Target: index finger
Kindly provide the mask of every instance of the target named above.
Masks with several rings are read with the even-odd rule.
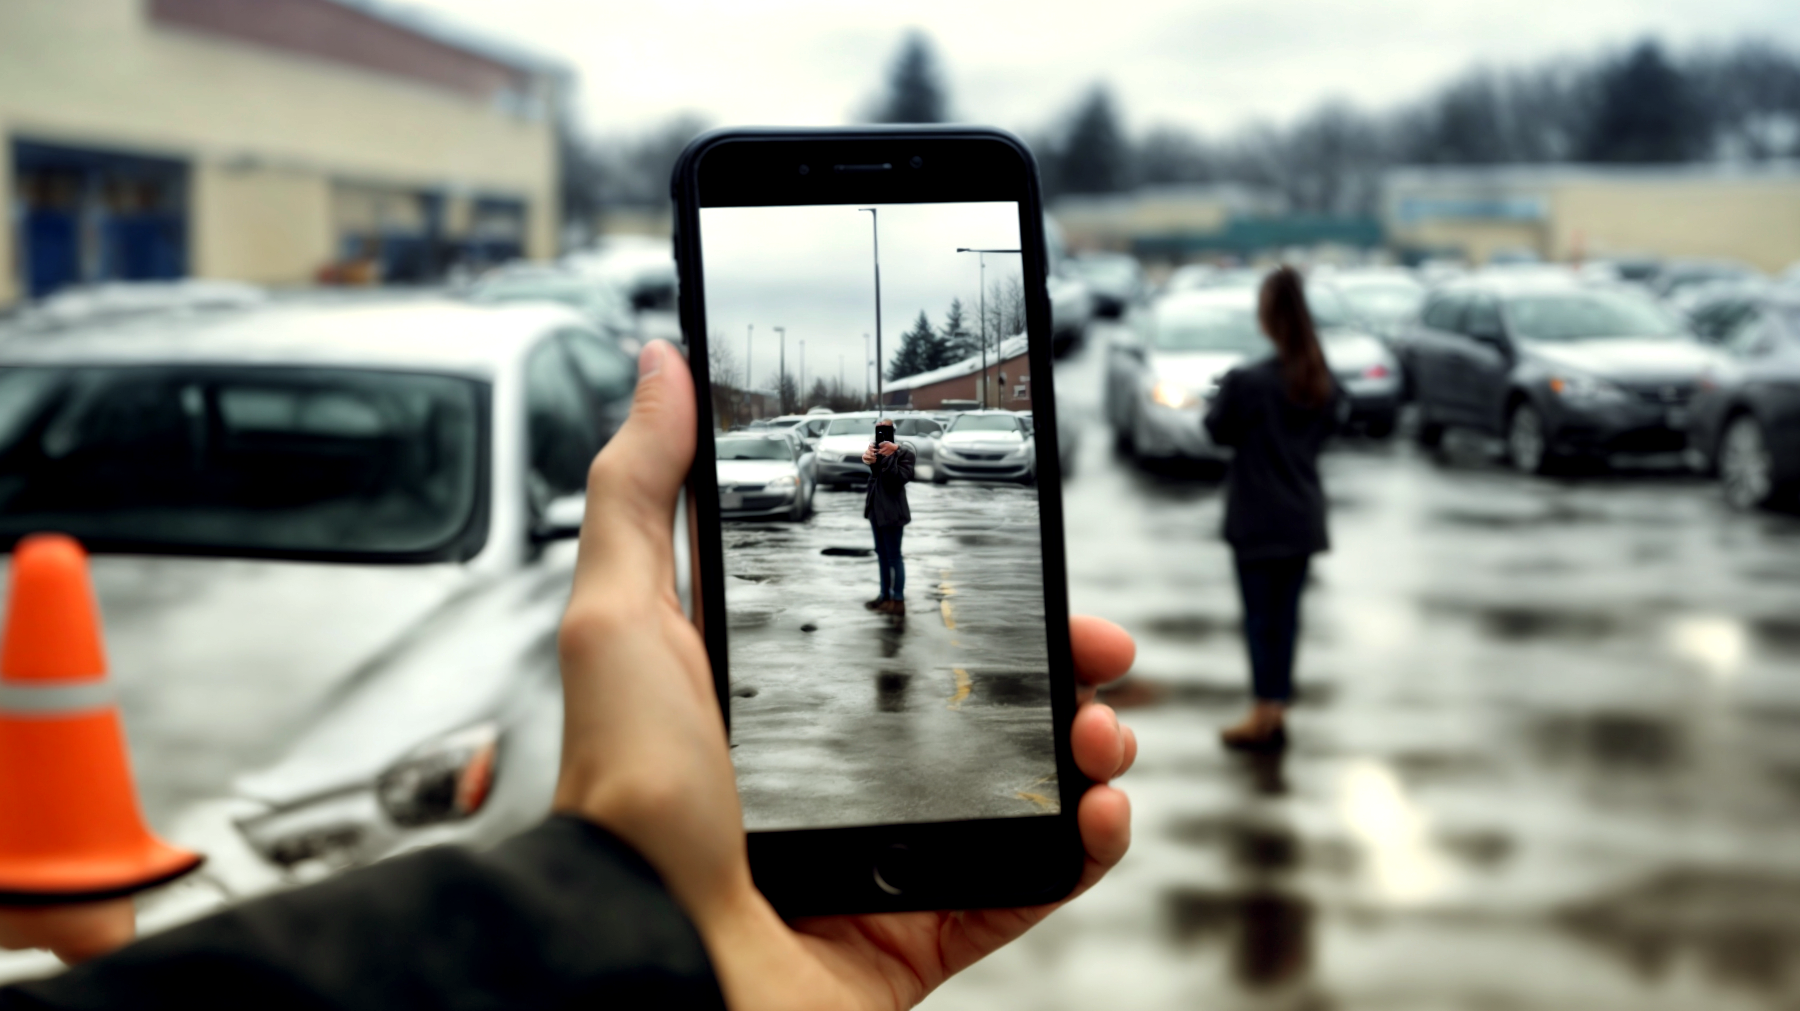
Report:
[[[1130,634],[1114,623],[1093,616],[1077,615],[1070,618],[1070,636],[1077,677],[1084,685],[1097,686],[1113,681],[1128,672],[1135,658],[1135,643]]]

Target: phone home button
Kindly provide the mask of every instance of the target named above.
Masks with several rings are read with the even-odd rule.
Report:
[[[876,859],[872,871],[875,884],[885,893],[891,896],[901,896],[912,884],[914,864],[913,856],[906,845],[900,844],[888,846]]]

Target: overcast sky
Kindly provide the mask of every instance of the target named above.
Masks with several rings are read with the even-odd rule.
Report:
[[[787,369],[799,379],[801,339],[805,341],[806,382],[837,377],[841,359],[846,384],[860,384],[866,334],[874,332],[874,286],[870,214],[849,205],[705,208],[701,212],[701,236],[709,333],[721,339],[741,368],[749,335],[753,358],[752,383],[758,389],[772,389],[781,351],[776,326],[786,327]],[[980,265],[978,255],[956,253],[958,247],[1010,249],[1019,247],[1018,208],[1013,203],[879,205],[883,356],[888,361],[922,309],[937,327],[953,297],[965,301],[970,328],[975,327]],[[988,285],[1019,277],[1019,257],[1008,254],[988,254],[986,272]]]
[[[1651,34],[1676,47],[1755,36],[1800,46],[1800,9],[1793,0],[1297,0],[1145,0],[1049,4],[1036,0],[913,0],[907,4],[856,0],[659,0],[640,3],[597,3],[586,0],[414,0],[413,6],[441,13],[564,60],[581,75],[581,102],[590,125],[602,132],[638,129],[685,110],[700,113],[716,124],[837,124],[853,118],[875,92],[906,28],[919,26],[931,35],[942,58],[958,118],[1032,131],[1064,112],[1093,80],[1109,81],[1133,130],[1168,121],[1219,133],[1256,120],[1284,121],[1331,96],[1375,109],[1406,100],[1477,63],[1504,65],[1558,55],[1583,55]]]

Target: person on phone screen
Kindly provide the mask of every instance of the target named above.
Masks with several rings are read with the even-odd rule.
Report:
[[[877,597],[865,603],[865,607],[885,614],[904,615],[905,570],[902,554],[902,538],[905,526],[911,520],[905,485],[913,479],[916,455],[911,447],[896,440],[894,423],[883,418],[877,423],[875,440],[863,453],[862,460],[872,468],[866,495],[865,516],[871,523],[880,573],[880,591]]]
[[[1225,377],[1204,422],[1215,443],[1235,449],[1228,471],[1224,534],[1233,549],[1243,611],[1243,627],[1252,674],[1254,705],[1246,719],[1220,733],[1226,747],[1253,750],[1285,745],[1284,715],[1293,693],[1292,671],[1299,624],[1299,605],[1312,554],[1328,550],[1326,503],[1317,467],[1318,452],[1339,423],[1343,401],[1324,358],[1298,273],[1284,264],[1263,280],[1258,301],[1258,324],[1276,353],[1231,370]]]

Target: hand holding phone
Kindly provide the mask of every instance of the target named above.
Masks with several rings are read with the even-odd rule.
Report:
[[[1055,907],[817,917],[785,924],[752,883],[736,786],[703,640],[671,591],[676,564],[670,536],[677,499],[694,457],[696,408],[688,365],[660,340],[645,348],[633,413],[591,470],[589,523],[584,524],[570,602],[559,641],[565,704],[564,757],[554,808],[597,822],[628,843],[652,864],[704,939],[729,1006],[740,1011],[811,1004],[829,1007],[910,1007],[950,976],[1019,936]],[[1075,618],[1066,627],[1083,699],[1069,736],[1074,764],[1087,779],[1101,784],[1131,768],[1136,740],[1107,706],[1093,701],[1093,688],[1121,676],[1130,667],[1134,646],[1124,630],[1094,618]],[[1075,894],[1090,886],[1123,857],[1129,841],[1129,805],[1121,791],[1095,784],[1080,794],[1076,817],[1083,860]]]

